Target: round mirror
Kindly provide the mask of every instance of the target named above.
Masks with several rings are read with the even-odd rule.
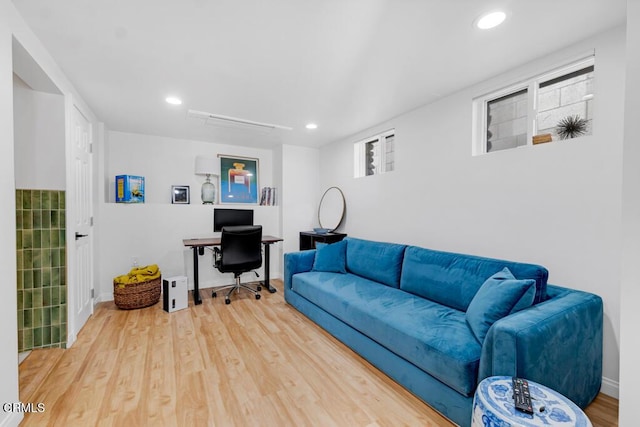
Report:
[[[332,232],[338,228],[344,217],[346,206],[344,195],[338,187],[331,187],[326,190],[321,199],[318,211],[318,218],[320,227],[330,232]]]

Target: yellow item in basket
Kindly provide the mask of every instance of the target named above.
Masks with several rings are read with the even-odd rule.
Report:
[[[118,285],[118,287],[122,288],[130,284],[145,282],[159,278],[161,276],[161,272],[156,264],[147,266],[135,268],[131,270],[128,274],[124,275],[118,276],[114,279],[114,284]]]
[[[151,264],[153,265],[147,265],[149,266],[135,268],[130,271],[129,275],[145,275],[152,276],[156,275],[159,271],[159,267],[155,264]]]

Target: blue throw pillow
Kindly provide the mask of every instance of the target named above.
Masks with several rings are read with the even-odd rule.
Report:
[[[517,280],[506,266],[503,270],[495,274],[485,281],[472,300],[466,312],[466,321],[478,341],[482,344],[489,329],[495,322],[511,313],[517,304],[522,310],[524,303],[519,302],[526,299],[531,301],[529,305],[533,302],[531,288],[535,286],[535,280],[531,279]]]
[[[341,273],[346,273],[346,249],[347,241],[342,241],[330,244],[318,243],[316,245],[316,252],[312,271],[317,271]]]

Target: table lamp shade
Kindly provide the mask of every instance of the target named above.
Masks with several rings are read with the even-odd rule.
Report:
[[[208,158],[201,156],[197,156],[195,162],[195,174],[202,175],[206,175],[206,180],[203,184],[201,190],[201,197],[203,204],[211,204],[215,203],[216,197],[216,189],[214,183],[211,182],[211,175],[219,175],[219,169],[217,159]]]
[[[202,175],[219,175],[219,164],[216,158],[209,158],[201,156],[197,156],[195,160],[195,174]]]

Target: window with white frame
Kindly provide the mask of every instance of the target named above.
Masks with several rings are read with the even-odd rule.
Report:
[[[354,143],[354,177],[361,177],[389,172],[394,170],[395,162],[395,130],[393,129]]]
[[[593,118],[593,98],[594,56],[584,59],[517,84],[474,99],[474,120],[473,153],[475,155],[508,149],[528,146],[591,134]]]

